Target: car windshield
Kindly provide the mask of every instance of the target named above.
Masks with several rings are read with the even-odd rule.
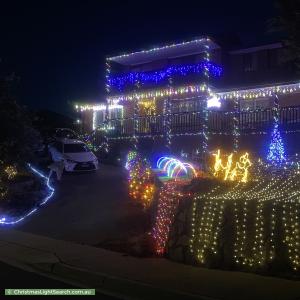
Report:
[[[64,144],[64,153],[73,153],[88,152],[90,151],[88,147],[85,144],[81,143],[79,144]]]

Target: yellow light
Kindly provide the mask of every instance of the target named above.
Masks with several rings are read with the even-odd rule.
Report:
[[[244,155],[240,156],[239,161],[237,161],[234,165],[233,160],[233,154],[232,152],[229,156],[228,154],[226,165],[223,165],[221,156],[221,152],[219,148],[216,153],[212,155],[215,156],[215,160],[213,170],[214,170],[213,174],[216,178],[222,176],[224,181],[230,180],[233,181],[239,181],[245,183],[248,181],[249,168],[252,164],[249,158],[249,154],[245,153]]]
[[[17,170],[15,166],[11,165],[7,166],[4,170],[7,175],[8,179],[10,179],[10,180],[16,177],[17,175]]]

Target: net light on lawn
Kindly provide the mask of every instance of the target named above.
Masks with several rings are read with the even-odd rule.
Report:
[[[210,192],[197,195],[194,199],[192,207],[190,251],[200,263],[205,264],[207,259],[218,252],[220,245],[219,237],[221,232],[225,206],[233,204],[232,213],[235,228],[234,233],[233,256],[235,263],[247,268],[260,268],[273,260],[277,256],[276,244],[281,243],[285,244],[290,267],[295,271],[299,270],[300,264],[299,205],[299,166],[291,165],[289,169],[282,169],[282,173],[276,173],[270,177],[270,165],[260,162],[256,170],[256,179],[249,185],[243,185],[239,182],[229,186],[216,186]],[[282,221],[282,236],[278,236],[276,233],[280,227]],[[254,214],[249,210],[254,207]],[[266,219],[267,214],[270,220]]]

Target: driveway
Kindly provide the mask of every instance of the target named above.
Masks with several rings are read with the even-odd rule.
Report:
[[[20,224],[14,227],[15,229],[55,238],[93,245],[109,240],[122,239],[143,232],[141,226],[144,216],[141,208],[128,198],[126,173],[124,168],[106,165],[101,165],[98,171],[93,173],[73,174],[64,174],[61,182],[55,183],[56,192],[53,198],[42,208],[38,212],[31,216]]]

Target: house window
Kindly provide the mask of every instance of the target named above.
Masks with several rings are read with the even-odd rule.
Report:
[[[253,53],[248,53],[244,55],[243,58],[244,71],[246,72],[250,72],[255,70],[254,55]]]
[[[255,109],[266,109],[270,107],[270,103],[269,99],[264,99],[260,100],[256,100],[255,103]]]
[[[242,111],[251,111],[255,108],[254,103],[254,101],[248,100],[241,100],[240,105],[241,112]]]
[[[278,64],[278,54],[277,49],[269,49],[268,52],[268,67],[271,69],[277,66]]]

